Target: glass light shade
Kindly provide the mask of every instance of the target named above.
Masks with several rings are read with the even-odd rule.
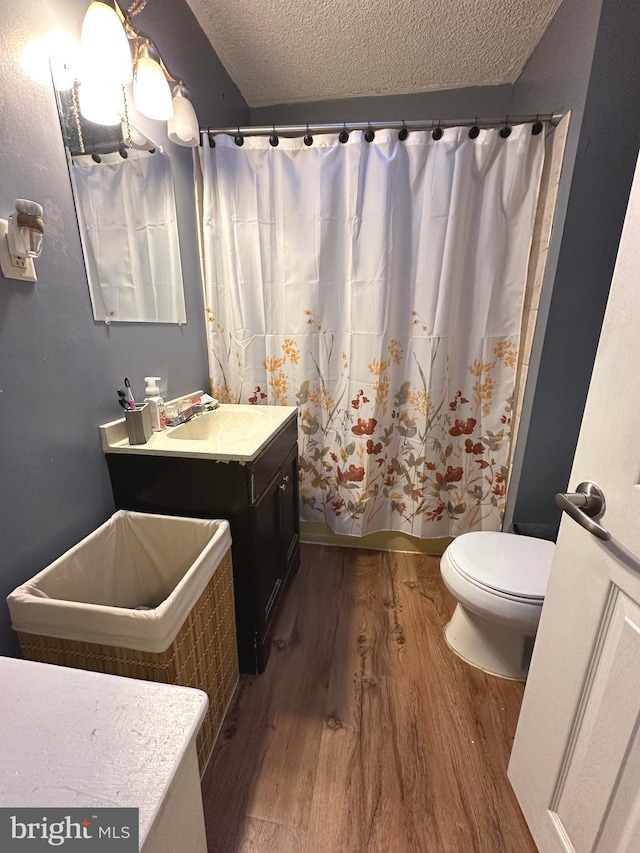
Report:
[[[131,54],[128,40],[120,20],[114,8],[105,3],[94,0],[89,6],[83,22],[81,36],[81,57],[82,61],[81,80],[94,79],[104,82],[123,84],[130,82],[133,76]]]
[[[138,59],[133,84],[134,103],[137,110],[143,115],[150,119],[166,121],[173,117],[172,94],[167,80],[163,71],[158,62],[154,59],[148,46],[143,46]]]
[[[176,144],[188,147],[196,147],[199,143],[199,123],[193,106],[190,100],[182,93],[180,88],[176,87],[174,91],[173,102],[174,116],[169,121],[167,127],[169,139]]]
[[[113,84],[98,83],[94,80],[89,80],[80,84],[78,88],[78,96],[81,115],[86,119],[97,124],[111,126],[121,124],[122,100],[121,88]]]

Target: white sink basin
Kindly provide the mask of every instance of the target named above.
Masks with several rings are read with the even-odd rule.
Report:
[[[297,407],[279,406],[256,406],[240,404],[223,404],[213,411],[197,416],[185,424],[154,433],[145,444],[129,445],[124,418],[99,427],[104,453],[125,453],[143,455],[194,457],[224,461],[248,462],[253,460],[272,438],[297,412]]]
[[[239,431],[246,437],[263,432],[269,416],[267,412],[269,407],[237,406],[227,406],[195,417],[186,423],[170,429],[167,433],[167,438],[171,440],[190,441],[209,441],[218,437],[231,437]]]

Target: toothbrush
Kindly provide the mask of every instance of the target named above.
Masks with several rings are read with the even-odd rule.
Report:
[[[129,379],[125,376],[124,382],[126,390],[126,399],[129,404],[130,408],[135,409],[136,407],[136,403],[132,393]]]

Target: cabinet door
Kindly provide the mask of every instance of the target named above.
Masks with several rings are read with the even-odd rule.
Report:
[[[286,566],[287,575],[291,570],[297,570],[299,561],[299,511],[297,443],[291,450],[282,465],[282,479],[280,484],[281,526],[282,559]]]
[[[268,623],[286,576],[281,543],[281,497],[282,473],[277,468],[276,475],[255,506],[255,540],[254,544],[255,562],[255,581],[257,594],[256,601],[257,607],[258,637],[262,639],[264,628]]]

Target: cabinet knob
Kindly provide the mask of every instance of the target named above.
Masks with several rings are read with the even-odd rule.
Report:
[[[287,485],[290,479],[289,475],[284,475],[281,482],[279,486],[279,489],[284,492],[287,488]]]

